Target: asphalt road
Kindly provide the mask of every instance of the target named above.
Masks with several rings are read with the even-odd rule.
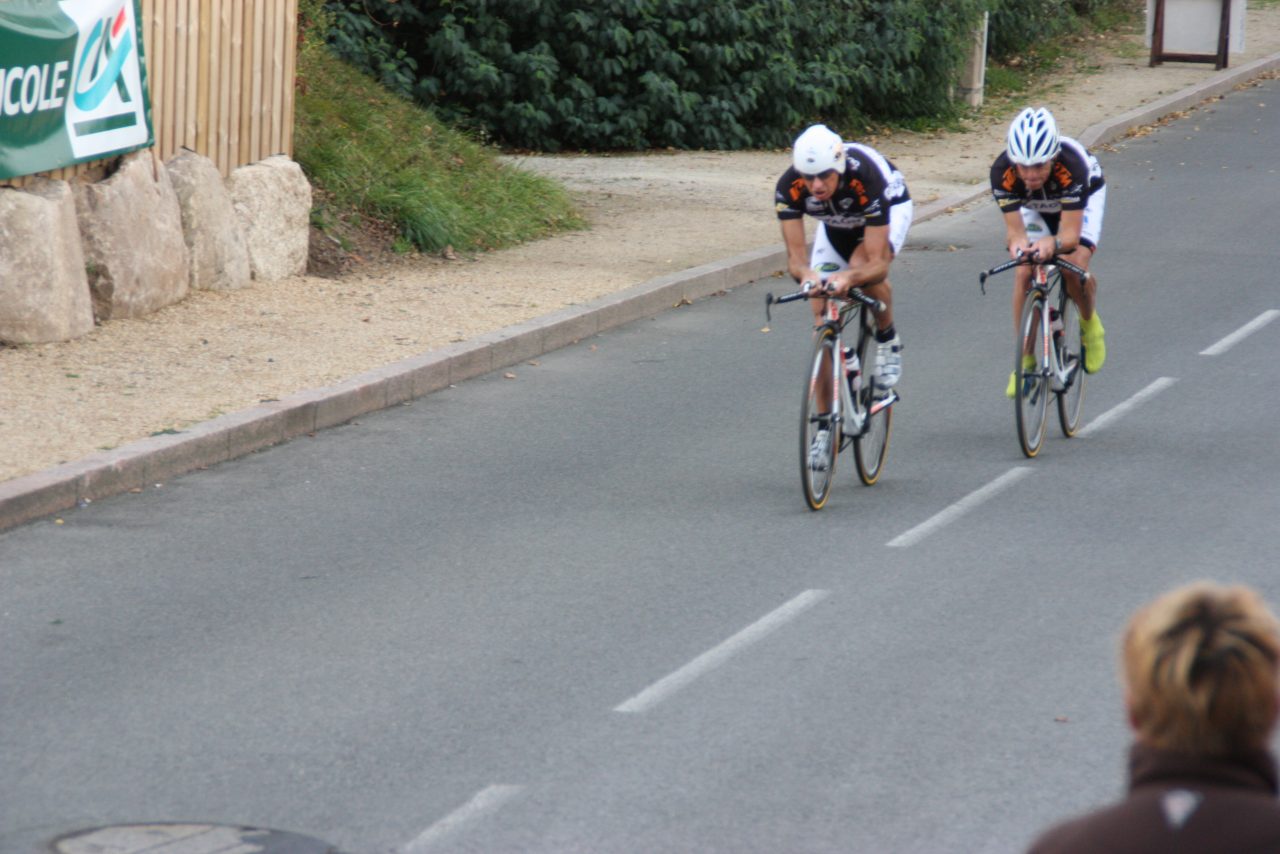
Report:
[[[1012,360],[1007,275],[979,295],[976,272],[1002,260],[999,216],[989,202],[918,226],[894,271],[906,370],[884,477],[873,489],[860,486],[847,457],[828,508],[811,514],[800,496],[795,437],[809,325],[803,306],[781,306],[766,333],[762,299],[783,280],[760,281],[334,430],[0,535],[0,852],[34,852],[59,833],[105,824],[181,820],[280,828],[328,840],[346,851],[1019,851],[1043,825],[1119,793],[1127,741],[1114,667],[1116,634],[1132,609],[1173,584],[1201,577],[1250,583],[1280,606],[1273,533],[1280,510],[1280,330],[1272,208],[1280,193],[1280,85],[1271,80],[1102,156],[1109,189],[1103,250],[1095,262],[1110,359],[1087,389],[1085,434],[1066,441],[1052,430],[1039,459],[1022,459],[1004,387]]]

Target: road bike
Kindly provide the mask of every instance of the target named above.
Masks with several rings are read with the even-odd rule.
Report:
[[[979,281],[983,294],[988,277],[1018,266],[1032,266],[1032,276],[1022,310],[1015,342],[1015,396],[1014,401],[1016,428],[1022,452],[1027,458],[1034,458],[1041,448],[1047,427],[1048,398],[1052,393],[1056,398],[1059,422],[1064,438],[1074,436],[1080,425],[1086,378],[1078,308],[1063,284],[1062,269],[1080,277],[1082,287],[1091,274],[1061,257],[1042,262],[1029,255],[1023,255],[979,274]]]
[[[885,310],[885,304],[852,288],[846,298],[833,297],[820,285],[809,283],[800,291],[779,297],[766,294],[766,317],[772,305],[813,298],[824,299],[823,320],[816,328],[813,353],[806,379],[800,422],[800,470],[805,499],[811,511],[823,508],[830,494],[837,456],[846,447],[852,446],[856,468],[863,485],[872,486],[880,477],[889,443],[893,406],[900,398],[894,390],[879,389],[863,369],[876,365],[875,314]],[[844,346],[844,331],[849,322],[856,322],[853,347]]]

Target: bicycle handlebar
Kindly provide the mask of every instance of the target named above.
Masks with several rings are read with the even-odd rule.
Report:
[[[865,295],[860,289],[852,288],[843,297],[836,297],[822,286],[815,286],[776,298],[772,292],[766,294],[766,320],[771,320],[769,309],[774,304],[781,304],[803,299],[820,298],[841,298],[867,306],[877,313],[885,311],[887,307],[885,303],[872,297]]]
[[[1091,274],[1082,268],[1058,256],[1045,260],[1038,260],[1034,255],[1024,254],[1016,258],[996,266],[979,274],[980,287],[985,295],[985,283],[988,277],[1008,270],[1016,266],[1034,265],[1057,266],[1080,277],[1082,282],[1087,281]]]

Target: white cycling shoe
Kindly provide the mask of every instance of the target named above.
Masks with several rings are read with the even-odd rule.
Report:
[[[876,388],[887,390],[897,385],[901,375],[901,339],[896,333],[891,340],[884,342],[877,342],[877,360],[874,377]]]
[[[827,471],[831,439],[831,432],[827,429],[820,429],[815,435],[811,442],[808,461],[810,469],[816,471]]]

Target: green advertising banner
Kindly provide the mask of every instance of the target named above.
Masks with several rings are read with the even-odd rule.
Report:
[[[24,176],[154,145],[140,26],[140,0],[0,0],[0,179]]]

